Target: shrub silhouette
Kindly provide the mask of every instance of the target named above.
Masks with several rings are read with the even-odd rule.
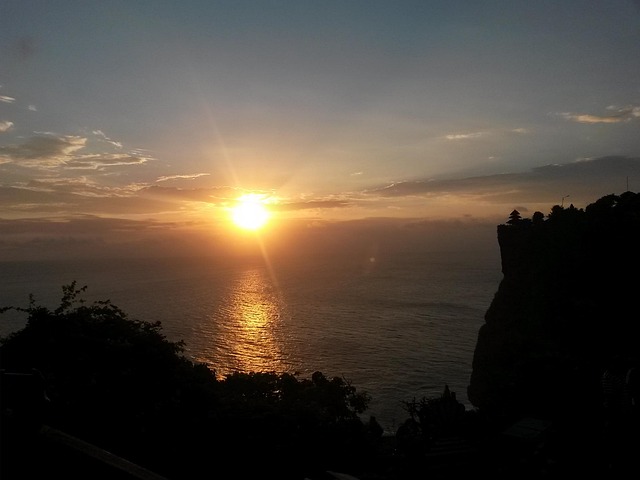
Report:
[[[242,454],[253,459],[235,466],[240,471],[267,473],[272,468],[282,477],[300,478],[304,470],[336,468],[359,457],[354,445],[364,445],[365,428],[357,415],[366,410],[370,399],[341,377],[327,378],[319,371],[310,379],[298,379],[292,374],[269,372],[235,373],[221,380],[205,365],[193,363],[183,355],[183,342],[169,342],[161,332],[161,324],[129,319],[127,314],[107,300],[87,305],[81,297],[87,287],[78,288],[76,282],[64,286],[60,306],[52,310],[37,304],[31,295],[28,308],[15,308],[29,317],[24,328],[0,340],[0,367],[7,372],[41,372],[50,401],[43,422],[171,478],[194,478],[224,459]],[[343,455],[348,444],[349,458]],[[15,307],[2,307],[3,312]]]

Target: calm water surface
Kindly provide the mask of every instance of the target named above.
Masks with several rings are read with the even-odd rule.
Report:
[[[29,292],[34,294],[37,303],[56,308],[61,297],[61,286],[74,280],[88,287],[85,297],[89,300],[110,300],[135,319],[162,322],[164,335],[171,341],[184,340],[187,355],[195,361],[206,363],[221,376],[234,371],[258,371],[297,372],[307,379],[316,369],[328,376],[341,376],[374,397],[367,415],[375,415],[388,431],[393,431],[406,416],[402,402],[441,394],[446,383],[469,408],[466,392],[478,330],[502,277],[499,260],[492,256],[404,252],[382,258],[353,259],[349,257],[232,263],[206,259],[150,259],[67,262],[2,262],[0,305],[27,306]],[[11,313],[0,316],[0,336],[23,327],[25,318]]]

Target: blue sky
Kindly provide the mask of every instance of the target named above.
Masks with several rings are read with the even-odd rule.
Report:
[[[516,207],[526,216],[564,202],[581,208],[607,194],[638,190],[640,183],[640,1],[496,1],[54,1],[4,0],[0,5],[0,218],[7,232],[58,222],[136,222],[162,230],[209,228],[226,221],[229,207],[240,193],[257,192],[269,197],[274,215],[284,221],[326,222],[386,218],[436,222],[459,219],[496,225]]]

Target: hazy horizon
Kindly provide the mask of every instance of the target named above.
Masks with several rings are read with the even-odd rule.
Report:
[[[394,255],[404,252],[423,252],[483,255],[498,258],[497,224],[462,220],[430,221],[422,219],[369,219],[339,222],[309,222],[303,224],[272,226],[259,232],[209,231],[198,228],[163,228],[151,222],[139,222],[86,218],[60,222],[0,221],[4,237],[0,242],[0,261],[22,260],[51,260],[116,258],[209,257],[229,261],[251,258],[288,261],[326,255],[362,258],[366,260],[379,256]]]

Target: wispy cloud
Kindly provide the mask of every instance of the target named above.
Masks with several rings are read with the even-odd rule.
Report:
[[[65,161],[64,166],[67,169],[81,169],[102,170],[109,167],[131,165],[139,165],[147,162],[149,158],[122,153],[124,154],[99,154],[75,156]]]
[[[56,136],[44,134],[31,137],[21,144],[16,145],[0,146],[0,158],[25,166],[32,167],[41,167],[48,168],[62,164],[69,159],[69,156],[81,149],[86,145],[86,138],[75,136]]]
[[[23,143],[19,144],[0,146],[0,159],[5,163],[12,163],[17,166],[34,169],[49,170],[57,168],[64,169],[86,169],[101,170],[109,167],[144,164],[152,158],[147,155],[135,153],[113,153],[109,152],[91,153],[80,152],[88,147],[88,138],[74,135],[58,135],[48,132],[41,132],[36,135],[27,139]],[[120,148],[119,142],[108,141],[115,147]],[[106,139],[106,136],[98,135],[101,139]]]
[[[56,178],[33,180],[23,184],[16,182],[10,186],[0,186],[0,207],[5,215],[43,215],[76,216],[80,212],[85,214],[117,216],[164,213],[168,211],[179,211],[186,201],[211,201],[210,192],[182,192],[174,190],[158,192],[152,188],[128,185],[123,187],[105,185],[89,177]]]
[[[7,96],[1,95],[0,96],[0,102],[5,103],[13,103],[15,102],[15,98]]]
[[[159,177],[156,181],[157,182],[163,182],[173,180],[181,179],[185,179],[189,180],[201,177],[211,175],[208,173],[197,173],[193,174],[189,174],[173,175]]]
[[[0,133],[9,131],[14,125],[14,123],[10,121],[0,121]]]
[[[118,189],[102,185],[95,181],[85,176],[80,176],[76,177],[66,177],[44,178],[36,180],[31,180],[26,183],[16,183],[11,187],[16,190],[34,192],[54,194],[57,198],[57,203],[60,204],[61,200],[66,196],[72,196],[76,195],[92,197],[106,197],[115,194],[122,194]]]
[[[472,132],[470,133],[462,133],[450,134],[446,135],[446,139],[449,140],[464,140],[480,138],[481,137],[487,135],[487,132]]]
[[[603,123],[621,123],[630,121],[640,117],[640,107],[634,106],[621,107],[613,106],[609,106],[606,110],[612,113],[601,115],[597,115],[582,113],[576,113],[562,112],[559,115],[567,120],[582,123],[590,124]]]
[[[114,146],[118,148],[122,148],[122,143],[120,142],[115,141],[108,137],[106,135],[103,131],[99,130],[94,130],[92,133],[97,136],[97,137]]]
[[[492,136],[514,135],[512,134],[521,135],[529,133],[528,128],[516,127],[518,128],[496,129],[488,130],[464,133],[453,133],[445,136],[446,139],[452,141],[459,141],[472,140]]]

